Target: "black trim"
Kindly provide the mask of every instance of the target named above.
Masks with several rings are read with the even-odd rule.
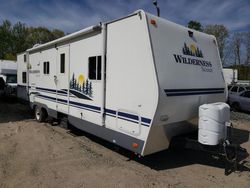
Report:
[[[194,89],[166,89],[163,91],[168,92],[182,92],[191,91],[189,92],[194,91],[209,91],[220,90],[224,90],[224,88],[198,88]]]
[[[74,101],[70,101],[70,104],[81,106],[87,108],[88,108],[99,111],[101,110],[101,108],[97,106],[94,106],[86,104],[75,102]]]
[[[139,117],[136,115],[130,114],[123,112],[119,112],[118,110],[118,116],[120,116],[124,117],[138,121],[139,121]]]
[[[166,89],[164,90],[167,96],[178,96],[195,95],[200,95],[211,94],[215,94],[224,93],[225,88],[198,88],[196,89]]]
[[[139,117],[137,115],[125,113],[123,112],[118,112],[118,116],[119,116],[131,119],[138,121],[139,121]],[[141,121],[143,125],[148,126],[149,126],[150,122],[151,124],[151,119],[145,118],[146,117],[141,117]],[[116,117],[116,111],[109,109],[105,109],[105,111],[106,115],[113,116],[111,117]],[[110,114],[107,114],[108,113]]]

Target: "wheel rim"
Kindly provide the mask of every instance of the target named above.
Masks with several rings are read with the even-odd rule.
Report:
[[[36,119],[39,120],[40,118],[40,112],[37,108],[35,115],[36,115]]]

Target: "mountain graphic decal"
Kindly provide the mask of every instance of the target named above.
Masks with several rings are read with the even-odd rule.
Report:
[[[184,47],[182,49],[183,54],[186,55],[198,57],[203,58],[203,54],[201,50],[193,44],[192,43],[189,47],[186,43],[184,43]]]
[[[88,79],[85,80],[85,78],[83,74],[81,74],[76,78],[75,74],[73,73],[72,77],[70,81],[70,93],[74,95],[79,98],[87,100],[92,100],[93,94],[92,82]]]

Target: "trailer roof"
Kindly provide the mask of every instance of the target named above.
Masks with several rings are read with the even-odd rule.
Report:
[[[101,26],[99,25],[95,25],[97,26],[91,26],[87,28],[81,30],[65,36],[61,38],[57,39],[47,43],[39,45],[39,44],[34,46],[34,47],[27,50],[27,52],[30,52],[42,49],[43,48],[55,45],[59,43],[61,43],[69,40],[83,35],[88,34],[92,32],[101,30]]]
[[[78,31],[52,41],[44,44],[40,44],[34,45],[34,47],[27,50],[26,52],[31,52],[43,49],[44,48],[49,47],[55,45],[59,44],[57,43],[62,43],[75,38],[81,36],[94,32],[99,31],[102,29],[102,24],[100,21],[100,24],[93,26],[88,27],[84,29]],[[148,13],[141,9],[139,9],[128,15],[123,17],[106,22],[103,24],[107,24],[115,22],[123,19],[134,15],[140,13],[148,14],[153,16],[152,14]],[[188,28],[165,19],[160,17],[157,18],[162,19],[163,19],[169,23],[184,29],[192,30],[190,31],[201,33],[207,36],[212,36],[192,29]],[[22,54],[21,52],[20,54]]]

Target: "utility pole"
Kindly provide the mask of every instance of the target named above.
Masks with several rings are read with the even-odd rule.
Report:
[[[160,8],[158,6],[157,0],[153,0],[153,3],[157,10],[157,16],[160,17]]]

